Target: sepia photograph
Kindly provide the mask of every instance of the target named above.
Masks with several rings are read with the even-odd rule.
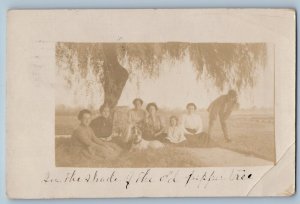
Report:
[[[196,43],[180,42],[150,43],[104,43],[56,42],[55,47],[56,72],[55,77],[55,163],[57,167],[118,167],[127,168],[150,167],[212,167],[273,165],[275,161],[274,98],[274,45],[266,43]]]

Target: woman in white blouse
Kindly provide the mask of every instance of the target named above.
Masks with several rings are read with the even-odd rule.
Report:
[[[202,120],[201,116],[195,112],[197,108],[195,104],[193,103],[188,103],[186,107],[187,111],[187,113],[183,115],[182,120],[183,129],[185,134],[192,135],[198,135],[203,131],[203,127]]]
[[[207,134],[208,133],[203,132],[203,124],[201,116],[197,113],[196,112],[197,106],[193,103],[188,103],[186,107],[187,111],[187,113],[183,115],[182,119],[182,123],[185,139],[186,137],[186,145],[191,146],[199,147],[208,145]]]

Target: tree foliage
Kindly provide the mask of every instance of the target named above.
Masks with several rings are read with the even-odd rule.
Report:
[[[201,80],[203,76],[213,79],[216,87],[221,90],[227,85],[239,89],[246,86],[252,87],[255,83],[255,75],[257,68],[266,66],[267,50],[266,44],[262,43],[195,43],[173,42],[165,43],[57,43],[56,48],[56,57],[58,66],[64,63],[69,75],[78,74],[78,69],[83,80],[87,76],[88,66],[92,68],[93,72],[99,80],[99,83],[103,83],[105,76],[103,69],[103,65],[107,57],[104,52],[104,46],[109,47],[117,57],[115,60],[122,64],[125,60],[128,67],[125,67],[129,75],[135,73],[138,69],[143,73],[143,77],[158,78],[160,73],[159,66],[166,58],[172,61],[179,61],[188,56],[192,63],[195,71],[195,80]],[[69,85],[72,86],[73,81],[68,81]]]

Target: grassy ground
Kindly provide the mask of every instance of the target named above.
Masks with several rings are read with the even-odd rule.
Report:
[[[262,111],[238,111],[233,114],[228,121],[228,127],[232,141],[229,143],[225,143],[219,122],[217,122],[212,133],[212,140],[210,150],[205,150],[217,158],[218,152],[213,148],[221,148],[227,150],[231,150],[235,152],[240,153],[246,157],[258,158],[272,162],[275,161],[274,119],[271,113]],[[107,167],[189,167],[214,166],[222,163],[219,161],[205,162],[199,154],[203,154],[202,150],[195,150],[195,148],[169,146],[160,150],[148,150],[144,152],[129,152],[125,150],[120,157],[113,161],[89,161],[87,160],[79,161],[75,158],[69,157],[71,153],[66,151],[69,144],[69,138],[56,138],[56,162],[57,166],[84,166]],[[74,129],[78,124],[75,114],[62,115],[57,113],[56,118],[56,128],[55,126],[56,135],[70,135]],[[116,113],[117,118],[122,118],[114,123],[119,128],[125,125],[125,119],[124,114],[125,110]],[[204,125],[204,130],[207,130],[208,117],[206,111],[200,111]],[[161,111],[162,115],[167,118],[171,115],[181,115],[180,111]],[[230,157],[229,163],[223,165],[230,166],[237,165],[234,161],[230,163]],[[257,163],[250,162],[249,165],[253,165]],[[226,151],[229,157],[229,151]]]

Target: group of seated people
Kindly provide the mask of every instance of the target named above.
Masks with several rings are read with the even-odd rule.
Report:
[[[103,105],[100,109],[100,116],[99,116],[91,121],[92,112],[86,109],[80,111],[78,117],[80,124],[77,129],[73,133],[72,138],[73,144],[87,150],[89,154],[94,154],[101,149],[100,155],[104,157],[110,157],[117,152],[120,147],[112,142],[111,142],[116,135],[123,138],[122,142],[129,144],[133,141],[133,132],[132,134],[133,127],[138,128],[142,133],[143,140],[150,141],[156,140],[166,144],[177,143],[175,144],[183,143],[189,139],[192,140],[199,140],[202,133],[202,120],[200,115],[196,113],[196,106],[193,102],[186,105],[187,111],[182,117],[181,125],[179,122],[179,118],[173,114],[169,119],[169,125],[165,125],[165,121],[159,113],[158,106],[154,103],[150,103],[146,106],[146,110],[142,109],[143,100],[139,98],[133,100],[134,108],[128,111],[128,124],[126,130],[122,132],[122,135],[113,132],[113,122],[111,110],[108,106]]]
[[[126,141],[130,141],[132,134],[131,135],[132,126],[138,127],[142,132],[142,138],[149,141],[156,140],[160,141],[164,143],[180,143],[186,140],[188,135],[199,136],[202,132],[202,120],[200,115],[196,113],[196,106],[193,102],[186,105],[187,111],[182,117],[181,124],[179,123],[179,119],[177,116],[173,115],[169,117],[169,125],[165,124],[165,119],[159,113],[158,106],[154,103],[149,103],[146,107],[146,111],[142,108],[143,102],[141,99],[138,98],[133,101],[134,108],[129,111],[129,126],[126,135],[127,136]]]
[[[100,116],[94,119],[90,122],[92,114],[89,110],[85,109],[79,112],[78,117],[80,124],[73,134],[72,139],[77,146],[80,146],[87,150],[91,154],[95,154],[95,153],[100,145],[102,150],[100,154],[104,157],[114,155],[121,146],[111,142],[115,136],[122,138],[122,142],[131,145],[134,139],[132,131],[138,129],[141,134],[142,139],[146,141],[158,141],[164,144],[186,144],[197,145],[200,141],[206,139],[208,142],[209,135],[203,132],[203,128],[202,119],[199,113],[196,112],[197,106],[193,103],[188,103],[186,106],[186,112],[181,116],[181,120],[175,115],[170,116],[168,125],[165,124],[165,120],[159,112],[159,109],[156,103],[148,103],[145,110],[143,108],[143,100],[137,97],[133,102],[134,107],[128,111],[128,123],[125,129],[121,134],[114,132],[113,123],[112,111],[109,106],[103,105],[100,109]],[[224,133],[225,140],[228,138],[226,125],[225,121],[233,110],[226,107],[231,107],[227,104],[236,104],[236,94],[229,91],[229,93],[218,98],[209,106],[209,133],[217,114],[219,115],[220,120]]]

